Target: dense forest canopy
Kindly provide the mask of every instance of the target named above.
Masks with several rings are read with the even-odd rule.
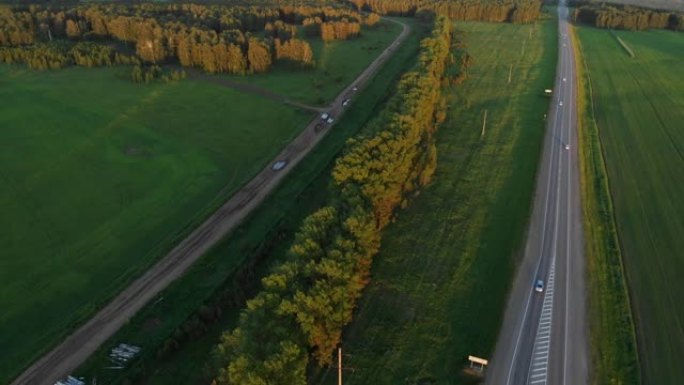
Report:
[[[433,0],[350,0],[359,10],[370,11],[384,15],[394,15],[411,16],[432,12],[446,16],[454,20],[504,22],[525,23],[538,19],[541,11],[542,2],[538,0],[469,0],[455,1]]]
[[[617,5],[629,5],[633,6],[665,11],[667,10],[671,11],[675,11],[684,12],[684,1],[680,0],[583,0],[584,2],[599,3],[605,3]]]
[[[575,1],[571,3],[575,8],[573,15],[573,21],[592,25],[599,28],[625,29],[630,30],[663,29],[668,29],[678,31],[684,30],[684,13],[672,11],[658,10],[649,8],[624,5],[601,3],[586,1]]]
[[[148,3],[132,5],[122,4],[93,4],[70,7],[33,5],[29,6],[1,7],[0,12],[0,60],[12,63],[25,63],[34,68],[57,68],[72,64],[82,64],[73,56],[74,44],[88,41],[92,44],[78,46],[79,55],[92,56],[89,61],[92,65],[177,63],[184,67],[197,67],[211,73],[221,72],[242,74],[268,71],[274,60],[288,60],[307,66],[315,62],[309,42],[299,37],[319,37],[325,41],[355,38],[360,34],[362,26],[372,26],[379,22],[379,17],[374,14],[363,14],[349,7],[335,7],[287,6],[277,7],[176,4],[161,5]]]

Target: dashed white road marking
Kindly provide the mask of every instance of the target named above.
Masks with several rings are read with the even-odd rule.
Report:
[[[533,356],[527,382],[529,384],[546,384],[548,376],[548,365],[551,337],[551,325],[553,310],[553,290],[555,279],[555,259],[553,257],[549,272],[547,284],[547,289],[544,294],[539,326],[536,333],[533,351]]]

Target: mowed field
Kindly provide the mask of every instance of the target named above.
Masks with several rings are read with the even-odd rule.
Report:
[[[549,99],[542,96],[543,90],[553,84],[557,52],[555,22],[549,20],[535,25],[521,25],[478,23],[457,23],[456,27],[474,61],[466,81],[452,89],[448,121],[437,131],[438,165],[431,185],[424,189],[384,233],[381,252],[374,260],[371,282],[359,304],[355,319],[344,333],[345,365],[355,370],[345,371],[345,384],[457,384],[470,383],[461,373],[469,354],[488,357],[493,350],[529,214]],[[336,372],[332,369],[315,375],[312,384],[335,384]],[[485,134],[481,136],[483,113],[488,112]],[[513,65],[511,81],[508,84],[509,66]]]
[[[387,20],[383,20],[375,26],[362,28],[360,37],[344,41],[323,42],[320,38],[307,38],[314,53],[315,68],[306,70],[298,69],[286,64],[279,64],[270,72],[246,77],[242,76],[226,76],[232,80],[258,86],[300,102],[315,105],[324,105],[328,102],[361,73],[396,37],[401,31],[401,25]]]
[[[684,272],[684,161],[684,43],[684,35],[666,31],[640,32],[615,32],[636,54],[632,59],[608,31],[582,27],[578,31],[592,84],[596,119],[604,152],[610,187],[635,319],[643,380],[644,384],[679,384],[684,376],[681,358],[684,354],[684,302],[681,297],[684,287],[682,276]]]
[[[33,359],[58,340],[171,247],[178,238],[264,166],[313,117],[310,113],[221,87],[187,80],[168,84],[136,85],[128,79],[130,68],[90,69],[74,68],[55,71],[35,72],[16,67],[0,66],[0,246],[0,350],[0,383],[5,383]]]

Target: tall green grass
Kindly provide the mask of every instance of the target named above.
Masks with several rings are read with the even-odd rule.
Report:
[[[345,363],[354,370],[345,372],[345,384],[460,384],[469,382],[459,373],[467,364],[467,354],[488,357],[493,350],[529,214],[544,131],[544,115],[548,107],[548,99],[542,96],[544,88],[552,86],[557,53],[555,23],[549,20],[539,24],[527,25],[472,23],[457,23],[456,27],[474,60],[465,82],[451,89],[449,117],[437,134],[438,166],[431,185],[422,191],[386,230],[381,251],[374,261],[371,280],[361,301],[354,321],[344,333]],[[334,384],[337,374],[332,370],[314,375],[312,384]],[[484,110],[488,111],[486,134],[480,137]],[[512,82],[508,83],[509,68],[513,64]]]
[[[684,282],[681,278],[684,268],[684,156],[684,42],[680,34],[667,31],[639,32],[615,32],[635,51],[635,58],[627,57],[608,31],[580,27],[578,32],[591,79],[595,105],[595,117],[604,155],[628,286],[636,324],[638,348],[643,380],[647,384],[680,384],[684,376],[684,366],[680,364],[684,351],[684,303],[678,294],[684,291]]]

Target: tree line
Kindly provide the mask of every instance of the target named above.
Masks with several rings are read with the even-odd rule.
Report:
[[[304,220],[283,262],[263,279],[260,291],[248,301],[235,329],[224,334],[213,352],[213,362],[217,370],[214,385],[237,384],[306,385],[306,368],[310,361],[322,366],[331,364],[333,350],[341,341],[343,327],[351,321],[355,304],[368,282],[372,259],[379,249],[382,230],[390,221],[395,210],[406,203],[412,193],[429,182],[436,166],[436,150],[433,135],[445,117],[446,103],[440,89],[449,82],[445,79],[446,68],[453,60],[450,52],[452,35],[451,22],[443,15],[435,19],[431,36],[422,41],[416,68],[403,76],[384,110],[367,125],[363,134],[349,140],[342,155],[337,159],[332,172],[331,197],[328,204]]]
[[[53,44],[40,43],[28,46],[12,47],[0,47],[0,62],[12,64],[24,64],[33,69],[57,69],[71,65],[75,65],[88,67],[121,65],[140,65],[141,63],[138,58],[120,53],[110,46],[88,42],[81,42],[72,45],[67,43]]]
[[[283,59],[307,66],[313,63],[313,52],[307,41],[295,38],[300,28],[311,36],[318,36],[327,41],[353,38],[359,35],[362,25],[373,25],[380,19],[375,15],[364,15],[349,8],[317,7],[304,6],[260,7],[183,4],[160,5],[156,4],[122,5],[112,4],[100,5],[93,4],[73,7],[46,7],[38,6],[3,8],[0,12],[0,46],[19,48],[41,43],[47,44],[57,40],[79,41],[90,40],[94,41],[111,40],[123,44],[122,50],[135,49],[136,56],[146,63],[156,65],[175,61],[186,67],[197,67],[211,73],[220,72],[242,74],[268,71],[275,60]],[[38,55],[46,50],[27,48],[31,55]]]
[[[434,13],[445,15],[453,20],[503,22],[524,23],[531,22],[538,19],[541,13],[542,0],[476,0],[454,1],[432,0],[350,0],[358,10],[371,11],[383,15],[413,16]]]
[[[628,5],[597,3],[583,1],[572,3],[575,7],[573,14],[573,21],[591,25],[600,28],[635,30],[658,29],[668,29],[678,31],[684,30],[684,14],[679,12],[672,11],[656,10],[648,8]]]

